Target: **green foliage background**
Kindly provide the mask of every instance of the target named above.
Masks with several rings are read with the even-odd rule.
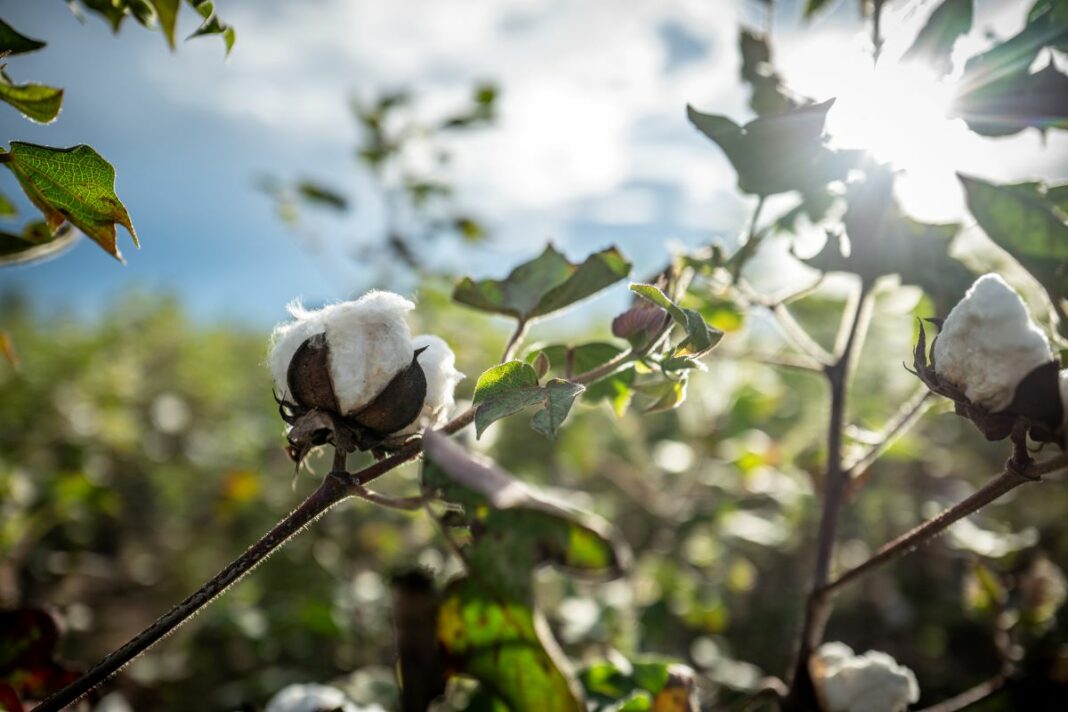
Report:
[[[21,369],[0,364],[0,590],[5,600],[52,603],[67,623],[61,656],[86,664],[117,646],[231,560],[315,486],[316,478],[304,473],[294,483],[263,360],[267,336],[234,324],[190,324],[176,302],[158,295],[129,294],[95,325],[36,312],[13,295],[3,299],[0,316],[20,351]],[[480,443],[503,466],[530,482],[582,492],[574,496],[619,526],[637,557],[629,578],[609,584],[582,583],[546,570],[537,575],[537,596],[572,660],[601,657],[610,649],[669,654],[697,667],[707,699],[723,699],[788,666],[807,580],[815,512],[811,478],[818,476],[827,404],[819,377],[729,360],[732,342],[767,340],[767,329],[753,322],[731,334],[691,381],[686,407],[664,414],[616,418],[608,405],[579,404],[554,445],[517,418],[495,424]],[[387,575],[395,569],[422,563],[442,577],[457,570],[428,518],[355,502],[333,511],[168,640],[139,660],[117,683],[137,709],[183,710],[194,687],[207,711],[263,701],[286,683],[347,677],[366,701],[389,701],[394,656]],[[885,650],[916,671],[926,700],[939,699],[994,673],[998,664],[988,621],[967,585],[978,559],[997,572],[1010,572],[1035,556],[1036,546],[995,558],[980,557],[951,534],[844,592],[827,638]],[[866,486],[843,512],[841,558],[857,557],[920,521],[931,502],[951,503],[999,469],[1005,452],[984,442],[967,422],[936,407],[876,465]],[[856,422],[876,430],[917,384],[898,364],[909,355],[915,301],[883,293],[849,406]],[[992,535],[970,538],[972,548],[1015,543],[998,533],[1036,528],[1039,547],[1055,562],[1068,558],[1063,516],[1068,496],[1053,482],[1024,489],[975,518]],[[452,341],[463,371],[474,375],[503,340],[498,321],[449,307],[445,289],[431,284],[421,296],[418,318]],[[1035,685],[1065,679],[1068,627],[1060,622],[1040,635],[1029,653]],[[839,304],[816,299],[798,316],[826,341]],[[384,490],[413,493],[418,475],[411,465],[383,480]],[[984,709],[1011,709],[997,698]],[[475,384],[473,376],[460,387],[465,396]]]

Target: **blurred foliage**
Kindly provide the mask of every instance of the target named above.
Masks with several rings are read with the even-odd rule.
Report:
[[[315,477],[301,475],[294,490],[267,373],[249,367],[264,360],[264,336],[233,325],[192,325],[171,299],[128,294],[96,325],[37,313],[14,297],[3,301],[0,314],[22,359],[18,370],[0,361],[0,539],[4,604],[47,604],[65,624],[60,658],[86,665],[118,645],[236,556],[314,486]],[[571,490],[570,499],[615,523],[636,556],[628,578],[596,585],[544,570],[534,578],[536,595],[567,655],[577,661],[602,659],[608,651],[664,654],[691,664],[704,702],[727,700],[787,666],[805,587],[826,407],[821,380],[811,375],[713,357],[691,380],[686,408],[651,416],[615,415],[608,404],[580,399],[554,445],[516,418],[498,423],[477,446],[527,482]],[[395,570],[423,564],[442,582],[459,567],[426,515],[399,513],[357,501],[328,515],[114,682],[137,709],[184,710],[190,685],[202,691],[202,710],[230,710],[245,702],[260,703],[288,682],[341,679],[348,689],[381,702],[394,658],[388,577]],[[976,613],[969,585],[978,555],[956,541],[942,540],[843,593],[828,635],[862,648],[882,648],[918,673],[926,699],[939,699],[997,670],[997,653],[989,623]],[[1004,455],[959,419],[936,408],[910,436],[894,445],[843,514],[839,565],[847,565],[920,520],[931,502],[946,504],[999,468]],[[881,292],[850,406],[857,428],[849,433],[849,450],[860,450],[915,386],[910,375],[885,363],[905,360],[911,347],[913,313],[930,308],[891,289]],[[1068,534],[1062,524],[1068,497],[1052,484],[1021,492],[976,518],[988,570],[1018,577],[1043,550],[1051,562],[1068,561]],[[450,339],[464,371],[473,374],[502,340],[494,321],[449,307],[446,286],[430,284],[421,297],[419,318]],[[1027,680],[1046,695],[1068,665],[1068,621],[1047,612],[1028,647]],[[781,345],[766,321],[756,316],[724,339],[766,350]],[[796,311],[805,324],[833,323],[841,302],[824,296]],[[405,468],[382,483],[388,492],[411,493],[417,488],[415,468]],[[1023,548],[989,546],[1022,529],[1036,533]]]

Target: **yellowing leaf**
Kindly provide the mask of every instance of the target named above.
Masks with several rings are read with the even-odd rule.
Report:
[[[27,196],[44,215],[48,227],[54,234],[64,222],[69,222],[95,241],[110,254],[122,261],[116,242],[116,224],[124,226],[133,238],[135,245],[139,244],[127,210],[114,191],[115,172],[113,167],[89,146],[82,145],[67,149],[60,149],[13,141],[9,153],[0,155],[4,164],[16,177]]]

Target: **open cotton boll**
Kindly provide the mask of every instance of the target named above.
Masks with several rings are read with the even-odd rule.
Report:
[[[282,689],[271,698],[266,707],[265,712],[323,712],[339,710],[343,712],[360,712],[360,708],[355,705],[341,690],[330,686],[315,684],[292,684]]]
[[[1033,370],[1052,360],[1053,356],[1047,337],[1032,320],[1021,297],[998,274],[988,274],[979,278],[946,317],[932,351],[935,371],[939,377],[961,389],[969,400],[984,407],[991,412],[1001,411],[1012,403],[1018,384]]]
[[[449,412],[454,407],[454,392],[456,385],[466,376],[455,368],[455,355],[446,342],[438,336],[425,334],[417,336],[412,339],[413,348],[417,351],[424,349],[416,358],[424,373],[426,380],[426,394],[422,411],[416,421],[401,431],[401,435],[410,435],[420,432],[428,427],[438,427],[447,419]]]
[[[909,704],[919,700],[919,689],[914,673],[909,669],[898,664],[891,656],[879,651],[870,651],[858,656],[847,646],[841,643],[827,643],[820,647],[815,654],[815,683],[826,712],[904,712]]]
[[[277,326],[272,336],[269,364],[277,391],[284,396],[290,392],[287,376],[290,363],[297,350],[309,337],[325,333],[330,352],[330,374],[336,399],[341,413],[348,414],[367,405],[381,392],[392,379],[411,364],[413,353],[410,331],[404,317],[415,305],[397,294],[381,291],[371,291],[356,300],[329,305],[321,309],[308,311],[296,303],[288,307],[294,321]]]

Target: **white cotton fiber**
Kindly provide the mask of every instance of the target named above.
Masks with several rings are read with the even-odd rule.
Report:
[[[307,338],[325,332],[330,349],[330,372],[341,413],[349,414],[365,406],[376,397],[395,376],[410,365],[413,355],[412,339],[404,316],[415,306],[412,302],[396,294],[382,291],[371,291],[356,300],[329,305],[319,310],[307,311],[297,302],[288,307],[294,321],[277,326],[273,333],[269,357],[269,364],[278,394],[285,396],[289,391],[287,375],[290,362],[295,352]]]
[[[315,684],[293,684],[284,688],[274,695],[267,704],[265,712],[319,712],[339,710],[343,712],[360,712],[361,708],[357,707],[341,690],[330,686]]]
[[[898,664],[891,656],[879,651],[870,651],[858,656],[847,646],[841,643],[827,643],[820,647],[815,654],[816,686],[827,712],[904,712],[910,704],[919,700],[919,688],[914,673],[909,669]]]
[[[935,370],[939,377],[961,389],[969,400],[995,413],[1010,406],[1020,381],[1036,368],[1053,359],[1048,338],[1032,320],[1021,297],[997,274],[988,274],[979,278],[947,317],[933,347]]]
[[[413,349],[418,350],[427,347],[418,357],[418,362],[424,373],[427,384],[427,390],[423,408],[418,418],[401,432],[402,436],[421,432],[428,427],[437,427],[444,423],[454,405],[454,392],[456,385],[466,376],[455,368],[455,355],[446,342],[438,336],[425,334],[412,338]]]

